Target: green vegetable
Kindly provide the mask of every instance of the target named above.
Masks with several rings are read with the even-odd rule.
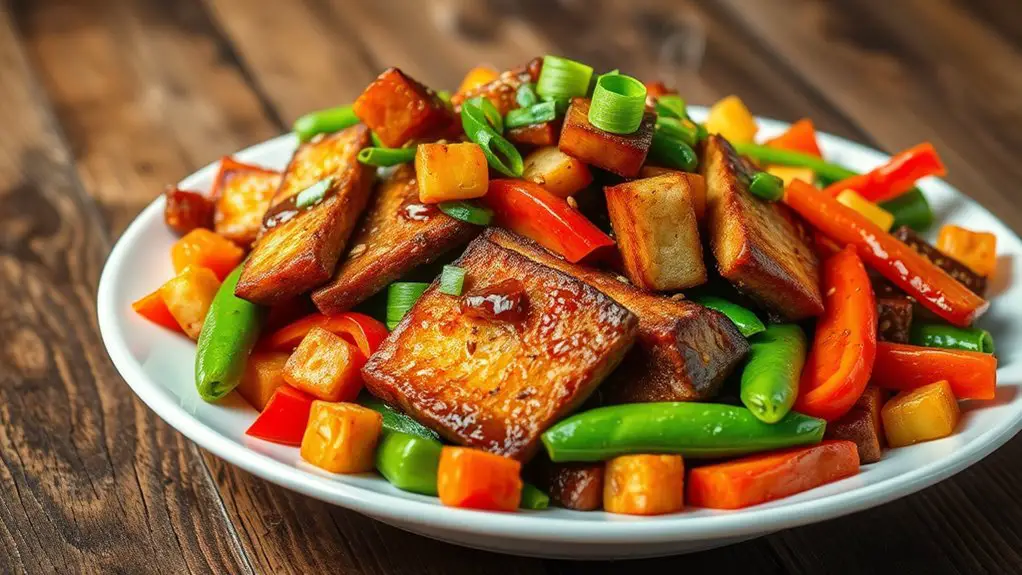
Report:
[[[599,408],[577,414],[558,423],[544,433],[542,439],[551,460],[556,462],[575,461],[601,461],[625,454],[644,453],[674,453],[693,458],[711,458],[741,455],[799,445],[814,444],[822,440],[826,425],[826,421],[793,412],[776,424],[766,424],[756,418],[748,409],[728,405],[684,402],[666,402],[617,405]]]
[[[374,147],[382,148],[386,148],[382,141],[374,131],[370,131],[370,137],[371,141]]]
[[[752,311],[731,302],[723,298],[707,295],[709,296],[700,296],[692,299],[697,303],[721,313],[728,317],[735,325],[743,336],[748,337],[757,333],[763,332],[766,328],[762,321]]]
[[[440,292],[448,295],[457,296],[461,295],[464,281],[466,273],[464,269],[453,265],[444,265],[441,275],[439,289]]]
[[[755,160],[769,164],[777,164],[790,166],[807,167],[811,169],[818,175],[830,180],[839,180],[857,175],[854,171],[826,161],[818,157],[804,153],[751,143],[739,142],[732,145],[739,154],[747,156]]]
[[[330,188],[334,181],[333,177],[328,177],[310,186],[297,194],[295,205],[297,209],[303,209],[312,206],[321,202],[326,193]]]
[[[450,91],[446,90],[441,90],[437,92],[437,97],[447,105],[450,106],[451,104],[451,99],[452,95]]]
[[[656,123],[655,129],[663,132],[667,136],[681,141],[693,148],[697,145],[699,140],[698,131],[698,126],[694,123],[688,120],[679,120],[674,118],[664,117],[658,117]]]
[[[645,108],[646,88],[640,81],[629,76],[618,74],[601,75],[597,82],[593,95],[588,117],[592,125],[606,132],[617,134],[630,134],[635,132],[641,124]]]
[[[385,431],[405,434],[432,440],[439,440],[439,435],[435,432],[421,424],[409,416],[397,410],[378,398],[364,391],[359,396],[357,401],[360,405],[381,413],[383,420],[383,427]]]
[[[352,106],[346,106],[326,109],[310,113],[302,116],[293,123],[293,131],[298,135],[300,142],[307,142],[320,133],[332,133],[354,125],[360,121],[353,111]]]
[[[659,117],[682,120],[688,118],[686,102],[680,96],[673,94],[669,94],[658,97],[655,106],[655,110]]]
[[[890,200],[878,203],[880,207],[894,215],[895,219],[892,229],[905,225],[919,232],[927,230],[933,223],[934,215],[925,197],[917,187]]]
[[[265,314],[264,308],[234,295],[243,267],[242,263],[227,276],[214,297],[209,309],[197,342],[195,366],[195,382],[200,397],[206,401],[215,401],[224,397],[240,383],[247,359],[258,338]]]
[[[503,121],[499,112],[487,98],[477,97],[463,102],[461,110],[461,117],[463,128],[467,137],[481,147],[489,165],[496,170],[508,176],[515,177],[520,177],[524,169],[523,161],[520,154],[514,146],[500,134],[503,129]]]
[[[693,148],[679,139],[672,138],[662,131],[654,131],[652,143],[648,154],[658,163],[668,168],[678,169],[687,172],[691,172],[695,170],[698,164],[698,158]]]
[[[915,345],[942,348],[963,350],[990,354],[994,353],[994,344],[991,334],[985,330],[977,328],[960,328],[944,324],[912,322],[910,336],[910,342]]]
[[[404,316],[413,306],[425,290],[429,287],[429,283],[419,282],[395,282],[388,285],[387,299],[386,322],[388,329],[393,330]]]
[[[391,484],[402,490],[427,495],[437,495],[437,473],[442,447],[439,441],[398,432],[385,431],[380,438],[375,457],[376,468]]]
[[[450,217],[476,225],[483,226],[487,226],[492,221],[493,213],[491,209],[466,201],[450,201],[438,203],[438,208],[444,213]]]
[[[750,338],[750,350],[747,361],[741,376],[740,397],[743,404],[760,420],[769,424],[777,423],[788,414],[797,397],[799,380],[807,352],[807,340],[801,328],[794,324],[771,324],[765,331]]]
[[[529,483],[524,483],[521,493],[521,497],[519,505],[520,508],[532,510],[540,510],[548,508],[550,501],[549,495],[533,485]]]
[[[547,101],[538,103],[526,108],[519,108],[510,110],[506,116],[505,121],[505,127],[510,129],[523,126],[551,121],[556,118],[556,110],[555,103],[551,101]]]
[[[416,153],[416,147],[402,148],[368,147],[363,149],[357,154],[358,161],[365,164],[380,167],[387,167],[394,166],[414,161]]]
[[[526,108],[539,102],[539,98],[535,91],[534,85],[530,83],[525,83],[519,87],[516,93],[516,103],[522,108]]]
[[[572,60],[555,56],[545,55],[535,91],[544,99],[567,101],[574,97],[586,96],[593,71],[591,67]]]
[[[780,200],[784,192],[784,185],[782,180],[778,177],[772,174],[765,172],[759,172],[752,177],[749,186],[749,191],[754,195],[766,201],[773,202]]]

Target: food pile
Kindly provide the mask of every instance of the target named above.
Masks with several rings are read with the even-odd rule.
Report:
[[[259,413],[246,433],[254,438],[294,446],[307,463],[335,473],[379,472],[398,489],[439,497],[446,506],[506,511],[547,506],[647,515],[677,512],[687,506],[734,509],[774,500],[854,474],[890,449],[949,436],[959,422],[959,400],[994,398],[997,366],[990,333],[971,325],[989,306],[983,295],[996,263],[996,236],[946,224],[932,246],[918,234],[933,224],[933,215],[916,181],[946,172],[929,143],[906,150],[868,173],[858,174],[824,159],[811,120],[799,120],[780,136],[757,144],[757,122],[734,95],[714,104],[705,123],[693,122],[678,92],[613,71],[598,75],[584,63],[548,55],[508,72],[476,67],[453,95],[431,90],[396,68],[387,69],[349,106],[308,114],[294,124],[300,143],[283,173],[224,157],[211,192],[168,189],[165,200],[166,225],[182,236],[170,250],[176,276],[133,305],[137,314],[197,341],[195,377],[198,394],[213,403],[236,389]]]

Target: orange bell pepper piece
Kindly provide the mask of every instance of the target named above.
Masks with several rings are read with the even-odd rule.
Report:
[[[776,148],[800,152],[818,157],[822,157],[822,153],[817,142],[816,133],[812,119],[804,118],[791,125],[788,130],[779,136],[766,141],[765,145]]]
[[[473,448],[444,446],[442,450],[438,469],[437,482],[438,494],[442,503],[448,506],[497,511],[514,511],[519,505],[523,483],[520,478],[521,462]]]
[[[134,311],[151,322],[184,335],[184,331],[170,312],[161,294],[159,288],[157,290],[138,300],[133,303],[132,307]]]
[[[245,254],[244,250],[229,240],[209,230],[202,228],[196,228],[174,243],[171,250],[171,257],[176,274],[180,273],[189,265],[211,269],[217,277],[221,281],[236,267],[240,264]]]
[[[936,246],[938,250],[964,264],[981,276],[988,277],[995,271],[997,258],[996,251],[997,238],[994,234],[987,232],[976,232],[958,226],[947,224],[940,229]]]
[[[617,456],[608,461],[605,468],[603,501],[605,510],[612,513],[636,515],[656,515],[677,512],[684,508],[684,464],[681,455],[645,454]]]
[[[997,358],[992,354],[950,349],[925,347],[889,342],[879,342],[871,381],[880,387],[898,391],[912,390],[942,380],[947,380],[955,396],[959,399],[993,399],[996,391]]]
[[[928,141],[895,155],[886,163],[865,174],[858,175],[836,182],[825,188],[825,192],[835,195],[847,189],[855,191],[868,200],[874,202],[886,201],[911,190],[918,180],[928,176],[946,176],[946,168],[933,146]]]
[[[374,410],[350,403],[335,403],[313,400],[308,425],[302,439],[300,453],[303,459],[313,465],[334,473],[361,473],[371,471],[374,467],[375,451],[382,429],[382,415]]]
[[[949,384],[945,379],[913,390],[901,392],[885,404],[882,409],[883,427],[889,447],[899,447],[946,437],[952,434],[960,419],[960,409]]]
[[[500,76],[499,71],[490,66],[482,65],[484,66],[476,66],[467,72],[455,94],[463,94],[496,80]]]
[[[690,506],[722,509],[738,509],[774,500],[804,491],[856,474],[859,468],[859,460],[855,444],[849,441],[837,440],[824,442],[816,446],[795,448],[777,452],[751,456],[732,461],[695,468],[689,474],[686,498]]]

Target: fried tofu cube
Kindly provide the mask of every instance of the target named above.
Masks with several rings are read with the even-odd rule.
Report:
[[[573,195],[588,186],[593,180],[592,175],[586,164],[577,159],[562,152],[556,146],[552,145],[535,150],[524,158],[523,179],[534,182],[558,197],[565,198]]]
[[[191,266],[184,269],[176,276],[161,286],[160,294],[170,313],[187,335],[193,340],[197,340],[202,328],[210,306],[221,284],[220,280],[216,276],[209,268]]]
[[[631,181],[605,188],[608,209],[626,273],[633,284],[644,289],[654,291],[677,291],[703,284],[707,278],[692,195],[687,179],[678,173]]]
[[[401,70],[392,67],[384,71],[366,88],[353,105],[354,114],[378,136],[387,147],[397,148],[414,139],[422,139],[446,131],[455,120],[451,111],[435,92],[405,74]]]
[[[539,147],[552,146],[556,146],[561,130],[561,122],[557,120],[510,128],[506,130],[504,136],[514,144],[521,146],[535,146]]]
[[[229,239],[242,246],[250,246],[256,239],[261,228],[263,218],[275,193],[280,185],[282,177],[279,172],[239,162],[230,157],[224,157],[211,195],[215,198],[214,223],[214,230],[220,235]]]
[[[443,143],[420,144],[416,149],[415,168],[419,191],[419,200],[426,205],[449,201],[479,198],[486,194],[489,181],[489,166],[482,149],[478,144],[471,142],[449,144]]]
[[[463,296],[443,295],[436,283],[426,291],[361,371],[370,392],[401,409],[453,442],[523,461],[528,460],[539,447],[542,432],[579,406],[620,361],[634,341],[637,321],[630,312],[591,286],[495,244],[482,237],[475,240],[455,264],[466,272]],[[488,300],[497,302],[496,318],[479,313]],[[517,292],[498,294],[497,288],[511,282],[519,284]]]
[[[847,440],[856,444],[859,456],[860,464],[872,463],[880,460],[882,456],[882,447],[884,442],[881,413],[884,400],[884,392],[878,386],[868,386],[863,394],[849,412],[836,421],[827,424],[825,439]]]
[[[705,216],[706,204],[705,178],[701,175],[663,167],[644,165],[639,174],[639,178],[650,178],[667,174],[679,174],[685,179],[696,217],[699,222],[703,221]]]
[[[283,374],[285,366],[290,354],[286,352],[268,351],[255,351],[248,357],[240,383],[236,389],[243,398],[258,411],[262,411],[278,387],[286,383]]]
[[[420,203],[418,186],[413,166],[405,164],[399,167],[379,184],[366,215],[359,229],[350,241],[351,248],[339,265],[332,281],[311,293],[313,302],[324,314],[333,314],[345,311],[367,299],[418,266],[430,263],[451,250],[467,243],[479,233],[482,228],[447,216],[435,206]]]
[[[489,82],[466,91],[460,91],[451,98],[455,113],[460,112],[460,106],[465,101],[480,96],[485,97],[491,101],[502,116],[506,115],[508,111],[519,107],[516,100],[517,91],[524,84],[537,82],[542,65],[542,58],[535,58],[524,66],[501,72],[497,78]]]
[[[819,264],[815,253],[807,241],[804,231],[787,208],[781,204],[761,201],[749,192],[748,184],[755,171],[737,154],[727,140],[717,135],[711,135],[706,142],[703,161],[707,200],[707,228],[710,246],[722,276],[763,307],[774,317],[784,321],[796,321],[823,313],[823,301],[819,286]]]
[[[592,286],[621,304],[638,317],[639,324],[637,341],[620,366],[598,390],[600,403],[629,403],[704,400],[715,396],[723,382],[748,351],[748,343],[729,319],[717,312],[691,302],[679,301],[647,292],[620,280],[609,273],[569,262],[541,247],[537,243],[500,228],[490,228],[483,234],[488,240],[546,266],[556,269]]]
[[[241,298],[264,305],[277,305],[323,284],[331,278],[348,240],[369,200],[374,170],[357,161],[357,153],[369,144],[369,131],[364,125],[357,125],[326,137],[300,145],[284,174],[282,183],[271,202],[270,211],[281,210],[267,222],[273,224],[265,229],[246,262],[235,293]],[[328,179],[329,187],[320,202],[297,210],[296,195]]]
[[[647,111],[644,115],[639,128],[632,134],[614,134],[598,129],[589,122],[588,117],[591,100],[584,98],[574,98],[566,113],[558,145],[561,151],[586,163],[628,178],[632,178],[638,175],[645,160],[651,144],[657,114]]]
[[[165,199],[164,218],[166,225],[174,232],[179,235],[184,235],[197,228],[213,228],[213,204],[210,199],[201,193],[183,190],[173,187],[168,187],[164,194]]]
[[[333,473],[361,473],[371,471],[374,467],[376,446],[382,431],[382,415],[376,411],[351,403],[332,403],[318,400],[313,401],[308,424],[301,443],[300,454],[304,460],[317,467]]]
[[[359,371],[365,362],[365,358],[355,346],[336,334],[319,327],[313,327],[290,356],[285,364],[283,375],[286,382],[295,388],[321,400],[333,402],[355,400],[362,388],[362,383]]]

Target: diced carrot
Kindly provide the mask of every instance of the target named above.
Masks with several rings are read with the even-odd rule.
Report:
[[[814,488],[827,483],[853,475],[859,471],[859,460],[855,444],[849,441],[826,441],[813,447],[802,447],[747,457],[732,461],[695,468],[689,475],[687,487],[687,500],[690,506],[724,509],[737,509],[770,501]]]
[[[134,311],[151,322],[166,328],[180,333],[184,333],[184,331],[170,312],[161,294],[159,288],[157,290],[138,300],[133,303],[132,307]]]
[[[440,501],[447,506],[499,511],[514,511],[518,507],[521,495],[522,483],[520,476],[521,465],[518,461],[480,450],[471,448],[445,446],[442,451],[438,471],[437,484]]]
[[[901,392],[885,404],[882,410],[883,427],[890,447],[899,447],[946,437],[953,432],[960,418],[959,406],[948,381],[943,380],[909,391]]]
[[[959,399],[975,399],[986,400],[993,399],[996,393],[997,359],[993,354],[961,350],[926,347],[890,342],[878,342],[875,360],[870,382],[883,388],[899,391],[915,389],[940,380],[947,380],[955,396]]]
[[[244,258],[244,250],[229,240],[207,229],[198,228],[193,230],[181,238],[172,246],[171,257],[175,271],[179,273],[187,267],[192,266],[210,269],[221,282]]]
[[[441,143],[420,144],[417,148],[415,158],[415,169],[420,202],[430,204],[447,201],[479,198],[486,194],[489,180],[489,168],[486,157],[478,144],[470,142],[449,144]]]
[[[282,385],[276,389],[269,401],[254,422],[246,431],[247,435],[268,441],[286,445],[297,446],[301,444],[309,420],[313,397],[287,385]]]
[[[940,228],[936,247],[946,255],[957,260],[970,268],[976,273],[985,277],[991,276],[996,268],[996,247],[997,239],[994,234],[987,232],[976,232],[957,226],[949,224]]]
[[[200,333],[210,306],[220,286],[221,282],[210,269],[202,267],[187,267],[160,288],[160,294],[170,313],[188,336],[193,339],[197,339]]]
[[[300,452],[303,459],[313,465],[334,473],[358,473],[371,471],[374,466],[375,449],[382,429],[382,415],[376,411],[351,403],[334,403],[317,400],[313,401],[307,428],[302,439]]]
[[[804,118],[792,124],[786,132],[765,142],[767,146],[783,149],[801,152],[819,157],[822,157],[822,153],[819,147],[813,122],[809,118]],[[810,178],[807,182],[812,182]]]
[[[354,401],[362,387],[360,369],[367,359],[356,347],[339,336],[319,327],[314,327],[308,333],[287,361],[282,375],[289,384],[319,399],[332,402],[343,401]]]
[[[285,352],[261,351],[255,351],[247,359],[246,366],[237,390],[244,399],[259,411],[263,410],[277,389],[286,383],[283,377],[283,371],[290,354]]]
[[[458,94],[463,94],[496,80],[500,74],[497,70],[490,66],[482,65],[484,66],[477,66],[468,71],[456,92]]]
[[[684,464],[681,455],[664,455],[639,454],[620,456],[610,460],[605,464],[603,504],[605,510],[612,513],[635,515],[657,515],[680,511],[684,506]]]

